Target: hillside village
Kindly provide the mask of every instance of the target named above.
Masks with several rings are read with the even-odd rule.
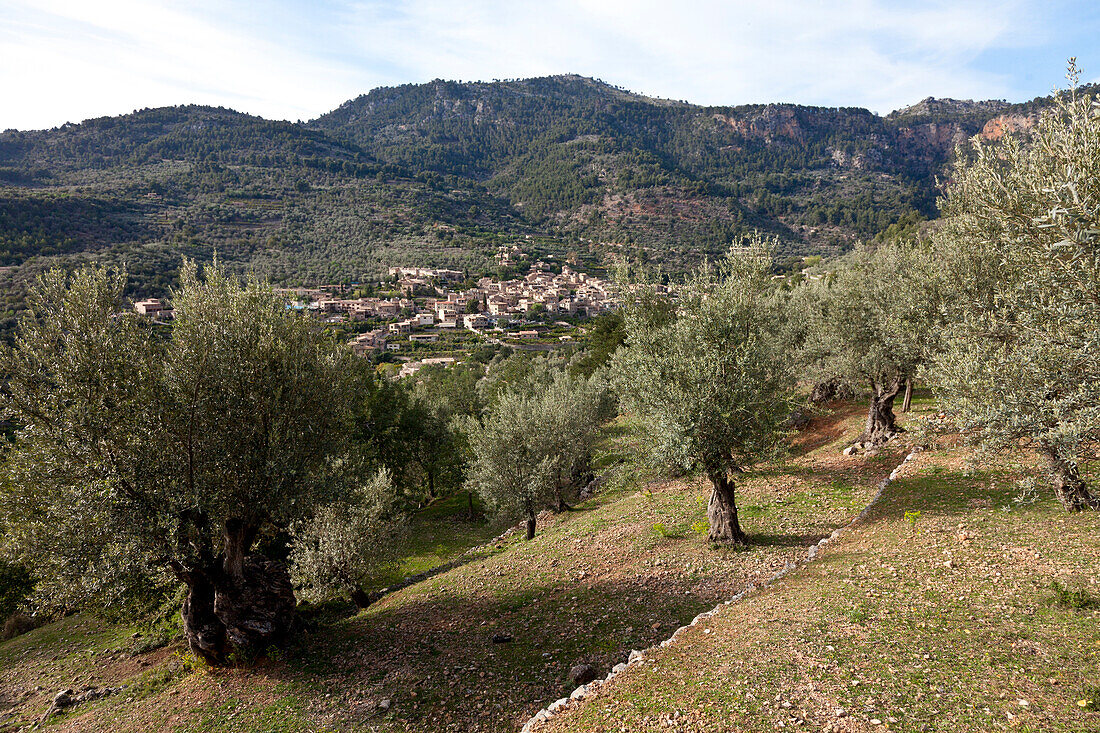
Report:
[[[397,277],[397,285],[406,297],[389,299],[367,298],[348,300],[320,297],[307,303],[298,300],[297,306],[311,308],[330,318],[354,320],[375,317],[395,319],[385,326],[356,336],[351,342],[353,349],[362,354],[395,346],[386,342],[393,336],[407,334],[410,341],[434,342],[442,331],[460,329],[481,333],[491,330],[502,331],[509,325],[526,322],[531,314],[540,312],[550,316],[591,317],[609,310],[614,304],[611,282],[573,270],[569,265],[563,265],[560,274],[554,273],[546,262],[534,262],[526,277],[502,281],[487,277],[480,278],[474,287],[464,290],[452,290],[449,286],[462,280],[462,272],[416,267],[390,267],[390,277]],[[435,292],[434,297],[415,299],[409,296],[424,291]],[[537,331],[517,332],[517,336],[537,337]]]
[[[383,322],[379,327],[356,335],[347,342],[360,356],[405,350],[405,344],[435,344],[442,334],[464,331],[489,338],[505,334],[508,326],[529,326],[506,333],[516,339],[537,339],[543,334],[532,322],[532,316],[588,318],[615,308],[614,285],[608,280],[577,271],[565,263],[558,274],[546,261],[537,260],[524,277],[505,280],[482,276],[473,287],[462,288],[467,275],[457,270],[411,266],[390,267],[388,273],[394,290],[401,294],[394,297],[346,297],[347,286],[335,285],[275,289],[287,299],[288,307],[310,313],[327,323],[352,325],[370,320]],[[161,321],[172,319],[171,305],[162,298],[136,301],[134,311]],[[496,259],[503,265],[513,264],[524,255],[515,247],[502,249]],[[451,363],[453,358],[438,357],[428,362]],[[560,335],[558,340],[572,340],[572,335]],[[407,368],[401,374],[412,373]]]

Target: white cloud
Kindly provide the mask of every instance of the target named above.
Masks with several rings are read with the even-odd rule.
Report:
[[[1010,70],[986,71],[973,61],[991,49],[1015,49],[1042,42],[1043,21],[1021,1],[775,0],[730,2],[694,0],[469,0],[332,0],[217,3],[213,0],[0,0],[0,127],[41,127],[144,107],[195,102],[224,105],[272,118],[309,119],[375,86],[440,78],[475,79],[510,78],[571,72],[595,76],[640,92],[710,104],[780,101],[866,107],[884,112],[927,96],[1006,97],[1016,92]]]
[[[248,35],[247,31],[215,25],[197,14],[142,0],[116,0],[92,3],[79,0],[37,0],[33,3],[9,2],[3,10],[0,32],[0,80],[7,98],[17,103],[0,111],[0,126],[34,127],[49,126],[99,115],[118,114],[136,108],[195,102],[233,107],[265,116],[292,118],[313,116],[347,85],[339,83],[345,67],[323,63],[316,56]]]
[[[376,2],[361,2],[350,7],[347,32],[392,59],[400,59],[408,79],[516,77],[570,71],[595,75],[638,91],[710,104],[729,104],[783,100],[810,103],[866,106],[885,111],[930,95],[1001,96],[1012,90],[1010,76],[974,70],[967,65],[978,55],[997,44],[1015,46],[1029,38],[1022,29],[1039,27],[1019,2],[922,2],[908,8],[894,0],[719,2],[648,0],[543,0],[537,3],[504,2],[456,3],[445,0],[412,0],[382,11]]]

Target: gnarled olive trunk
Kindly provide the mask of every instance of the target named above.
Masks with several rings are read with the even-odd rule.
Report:
[[[733,483],[729,481],[727,472],[724,468],[708,471],[708,475],[713,488],[707,511],[709,526],[708,539],[713,542],[742,545],[747,543],[747,538],[739,524]]]
[[[360,588],[356,587],[351,591],[350,598],[357,608],[361,610],[370,606],[372,601],[370,594]]]
[[[890,382],[884,383],[872,382],[872,391],[864,433],[860,438],[860,442],[876,445],[883,444],[900,432],[895,423],[895,415],[893,411],[894,400],[900,392],[905,382],[904,377],[899,377]]]
[[[179,574],[189,588],[182,610],[184,633],[193,652],[214,666],[226,664],[231,654],[244,659],[254,658],[288,634],[295,619],[296,602],[290,577],[285,565],[248,552],[255,537],[255,530],[241,523],[227,522],[224,532],[225,552],[201,566]]]
[[[1074,462],[1065,459],[1055,449],[1044,446],[1039,449],[1047,464],[1048,474],[1056,496],[1066,510],[1073,512],[1092,509],[1100,511],[1100,498],[1094,497],[1090,492],[1087,485],[1080,475],[1078,467]]]
[[[220,568],[206,568],[188,572],[185,581],[188,586],[188,593],[183,603],[181,612],[185,637],[192,652],[210,664],[216,665],[224,663],[229,651],[225,625],[215,614],[216,591],[214,577],[220,572]]]

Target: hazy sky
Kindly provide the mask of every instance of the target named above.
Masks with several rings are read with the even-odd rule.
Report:
[[[271,118],[310,119],[374,87],[435,79],[485,80],[576,72],[647,94],[707,104],[735,104],[776,101],[835,106],[862,106],[883,113],[927,97],[1031,99],[1064,82],[1065,59],[1076,54],[1088,80],[1100,80],[1100,3],[1095,0],[955,0],[922,2],[895,0],[727,0],[313,0],[184,0],[0,0],[0,128],[40,128],[147,107],[189,103],[222,105]]]

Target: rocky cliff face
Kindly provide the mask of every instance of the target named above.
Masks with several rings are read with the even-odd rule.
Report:
[[[714,120],[730,128],[739,135],[743,137],[768,141],[778,138],[783,138],[793,141],[800,142],[804,140],[804,131],[793,108],[769,105],[757,114],[737,116],[719,113],[713,115]]]
[[[989,141],[995,141],[1000,139],[1005,135],[1028,131],[1036,124],[1038,117],[1034,114],[1007,114],[994,117],[987,121],[980,132],[982,138]]]
[[[895,141],[900,152],[906,157],[926,160],[930,162],[944,160],[953,152],[955,146],[965,141],[969,136],[966,129],[957,122],[933,122],[897,128]]]

